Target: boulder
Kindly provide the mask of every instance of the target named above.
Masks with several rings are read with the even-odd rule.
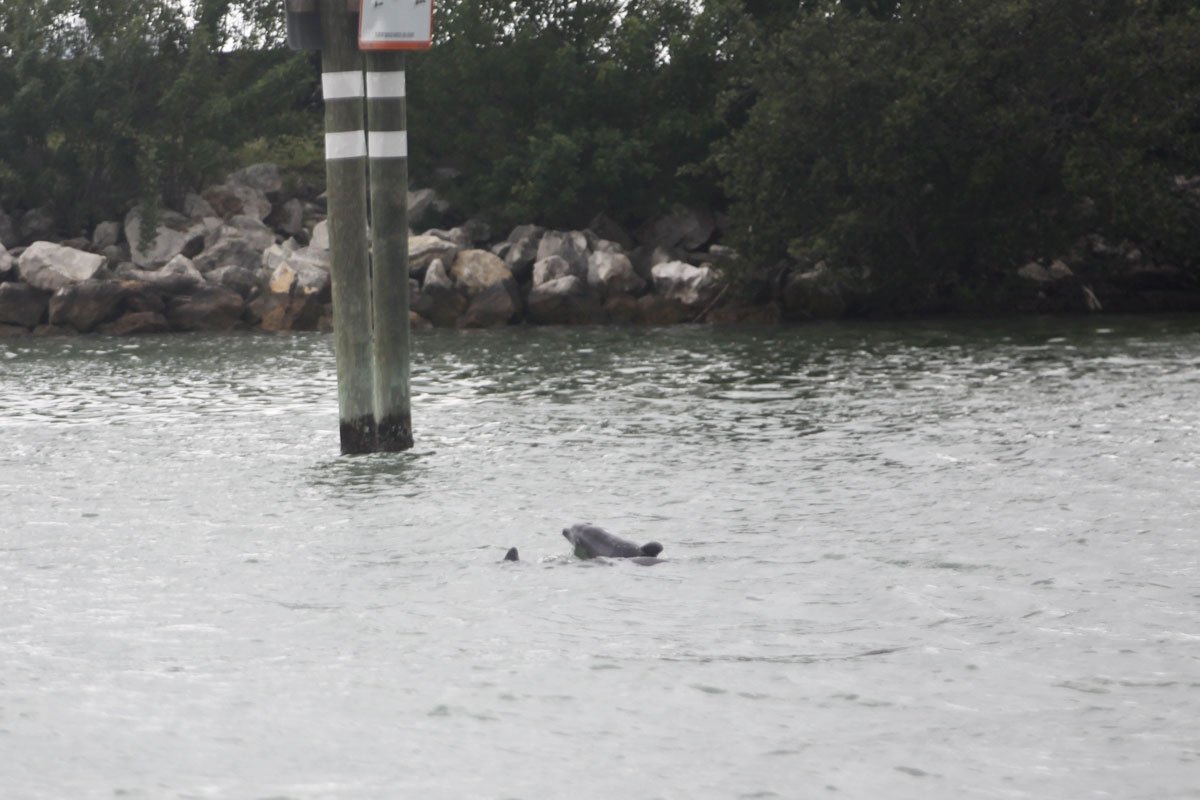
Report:
[[[626,294],[619,294],[608,297],[604,303],[604,313],[610,322],[620,325],[630,325],[642,322],[642,308],[637,297]]]
[[[56,227],[55,217],[49,207],[42,207],[28,211],[22,215],[20,222],[20,235],[23,241],[30,242],[38,240],[47,240],[55,238]]]
[[[579,232],[571,232],[549,231],[542,236],[538,243],[536,261],[539,262],[552,256],[558,256],[573,266],[572,274],[580,275],[586,281],[588,254],[588,244],[586,236]]]
[[[49,294],[24,284],[16,283],[2,283],[0,287],[0,323],[29,329],[35,327],[45,318],[48,307]]]
[[[328,220],[322,220],[315,225],[311,233],[309,241],[309,246],[314,248],[328,250],[330,249],[329,230]]]
[[[118,282],[89,280],[59,289],[49,300],[49,322],[51,326],[68,327],[82,333],[89,333],[101,324],[116,318],[119,314],[126,293]]]
[[[182,212],[190,219],[201,219],[218,216],[216,210],[200,195],[193,193],[189,193],[185,195]]]
[[[167,318],[174,329],[186,331],[212,331],[231,330],[239,327],[245,307],[242,297],[236,292],[225,287],[207,285],[198,287],[188,294],[171,298],[168,307]]]
[[[639,237],[644,244],[667,248],[682,248],[686,250],[698,250],[712,238],[716,230],[715,220],[710,212],[688,208],[677,205],[672,208],[671,212],[655,220],[643,228]]]
[[[656,294],[645,294],[637,300],[639,311],[638,316],[641,322],[648,325],[673,325],[689,321],[695,317],[696,311],[690,310],[681,302]]]
[[[441,260],[434,260],[427,271],[424,284],[419,292],[412,297],[411,309],[438,327],[455,327],[458,319],[467,306],[467,301],[463,294],[455,288],[445,269]]]
[[[457,287],[461,289],[471,298],[499,284],[515,283],[512,274],[502,260],[490,252],[482,250],[464,250],[457,253],[449,272]]]
[[[666,299],[676,301],[690,308],[704,305],[711,301],[719,290],[720,278],[716,270],[708,266],[698,267],[678,261],[655,265],[651,271],[655,292]]]
[[[81,251],[39,240],[22,252],[18,265],[19,274],[24,282],[36,288],[52,292],[67,286],[95,278],[108,261],[104,256]]]
[[[297,330],[311,331],[317,329],[322,315],[323,305],[314,294],[284,294],[268,291],[250,303],[248,307],[248,315],[263,331],[278,332]]]
[[[837,319],[846,314],[847,304],[843,289],[823,260],[811,269],[804,271],[792,271],[785,280],[782,295],[784,318],[793,321]]]
[[[589,257],[587,280],[589,286],[602,297],[607,297],[620,294],[636,294],[644,290],[647,282],[636,273],[629,258],[625,255],[604,250],[599,250],[592,253]]]
[[[299,200],[294,198],[274,208],[267,221],[276,229],[289,236],[294,237],[302,234],[305,230],[304,226],[305,212],[304,204]]]
[[[282,176],[279,167],[272,163],[259,163],[244,168],[227,176],[225,185],[239,185],[252,188],[260,192],[264,195],[276,195],[282,190],[283,184]]]
[[[278,265],[273,272],[268,283],[271,292],[285,294],[324,295],[331,289],[331,275],[328,267],[306,257],[301,253],[295,253]]]
[[[1056,260],[1048,267],[1044,266],[1037,262],[1029,262],[1017,270],[1018,276],[1035,283],[1049,283],[1073,277],[1074,273],[1062,260]]]
[[[21,242],[12,220],[1,208],[0,210],[0,246],[7,248],[15,247]]]
[[[134,280],[121,280],[120,285],[125,294],[123,305],[123,309],[126,314],[135,313],[152,313],[162,315],[166,313],[166,303],[163,297],[163,293],[158,287],[145,282]]]
[[[570,262],[558,255],[552,255],[537,261],[534,265],[532,275],[532,283],[534,287],[568,276],[578,277],[586,287],[588,274],[586,262],[582,265],[577,262]]]
[[[472,249],[475,245],[470,235],[465,229],[456,227],[449,230],[435,229],[426,230],[423,235],[430,236],[434,236],[448,242],[456,245],[461,249]]]
[[[236,265],[217,268],[203,277],[211,284],[228,287],[239,293],[243,298],[247,298],[262,286],[263,280],[259,270],[252,270]]]
[[[103,252],[106,248],[116,246],[120,241],[122,230],[122,223],[115,221],[106,221],[98,224],[94,230],[91,242],[96,252]]]
[[[8,338],[27,335],[30,331],[24,327],[17,326],[0,323],[0,339]]]
[[[533,274],[533,266],[538,257],[538,246],[547,230],[536,225],[520,225],[509,234],[509,251],[504,253],[504,263],[519,283],[526,283]]]
[[[409,275],[416,277],[420,277],[423,271],[427,269],[434,260],[438,259],[445,263],[453,263],[455,257],[462,248],[458,245],[436,236],[426,235],[409,236],[408,243],[408,257]]]
[[[610,241],[618,245],[625,251],[633,249],[635,242],[626,229],[602,211],[589,223],[588,228],[598,239]]]
[[[585,324],[601,322],[605,317],[603,309],[597,300],[589,294],[586,282],[575,275],[567,275],[534,286],[527,299],[527,316],[530,321],[539,324]]]
[[[247,240],[257,250],[262,251],[276,243],[276,234],[261,220],[243,215],[235,215],[228,220],[225,227],[214,238],[214,242],[223,236],[227,236],[234,232]]]
[[[507,325],[519,315],[521,307],[514,280],[510,279],[490,285],[478,292],[471,298],[468,306],[458,323],[461,328],[483,328]]]
[[[238,215],[251,216],[261,221],[270,214],[272,207],[265,193],[257,188],[241,183],[228,183],[210,187],[203,192],[203,197],[220,217],[228,218]]]
[[[0,283],[16,278],[17,259],[10,255],[4,245],[0,242]]]
[[[433,212],[438,211],[438,193],[430,188],[422,188],[413,192],[408,192],[408,224],[417,227]]]
[[[207,229],[202,223],[193,223],[180,215],[169,212],[162,213],[152,241],[143,249],[141,241],[142,219],[140,209],[135,208],[127,214],[124,224],[125,238],[130,248],[132,261],[139,267],[144,269],[158,267],[170,261],[173,257],[182,253],[190,257],[196,255],[203,247]]]
[[[255,243],[226,226],[215,243],[210,246],[194,259],[195,268],[204,274],[222,267],[237,266],[252,270],[262,265],[264,248],[256,247]]]
[[[127,313],[113,321],[100,326],[96,331],[101,334],[112,336],[126,336],[131,335],[165,333],[170,331],[170,325],[163,314],[150,311],[137,311]]]

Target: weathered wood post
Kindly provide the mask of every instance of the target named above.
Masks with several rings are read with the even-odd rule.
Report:
[[[325,103],[328,223],[330,236],[341,443],[343,454],[405,450],[413,445],[410,402],[407,187],[408,183],[405,58],[401,51],[429,49],[432,42],[432,1],[422,0],[286,0],[289,45],[299,50],[322,50],[322,84]],[[371,179],[372,253],[368,255],[366,239],[366,189],[368,154]],[[360,49],[368,52],[369,70],[364,77]],[[370,123],[364,128],[364,93]]]
[[[372,305],[374,325],[374,411],[377,424],[377,446],[380,451],[393,452],[413,447],[409,384],[410,370],[410,342],[407,195],[408,180],[405,55],[401,52],[369,51],[366,56],[366,80],[372,247]]]
[[[345,454],[374,452],[376,448],[376,426],[373,381],[371,291],[366,234],[366,179],[367,157],[364,117],[362,58],[358,49],[354,15],[349,13],[347,0],[319,0],[322,76],[325,111],[328,219],[331,255],[335,345],[337,365],[341,451]]]

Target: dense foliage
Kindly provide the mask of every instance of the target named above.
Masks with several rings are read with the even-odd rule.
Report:
[[[679,201],[730,212],[737,245],[759,265],[787,256],[806,264],[823,261],[838,275],[886,289],[895,305],[920,308],[991,283],[1025,260],[1060,253],[1085,232],[1134,239],[1180,267],[1196,270],[1200,239],[1195,197],[1175,178],[1200,172],[1200,0],[441,0],[435,48],[409,59],[412,170],[419,184],[438,183],[464,214],[482,214],[497,222],[580,226],[599,210],[633,224]],[[175,204],[182,193],[212,180],[239,158],[272,156],[320,168],[316,59],[282,48],[282,1],[264,0],[0,0],[0,204],[10,211],[52,204],[65,224],[80,226],[119,214],[140,196]]]
[[[313,124],[294,112],[299,95],[313,92],[312,65],[282,49],[234,48],[279,39],[274,3],[201,0],[190,3],[169,0],[0,0],[0,204],[9,209],[50,206],[70,233],[121,213],[139,197],[177,205],[183,195],[231,163],[233,152],[247,140]]]
[[[845,278],[888,290],[888,305],[923,308],[1000,280],[1016,264],[1061,253],[1084,232],[1135,238],[1180,267],[1194,261],[1200,245],[1195,197],[1179,189],[1175,176],[1195,176],[1200,169],[1200,5],[1191,0],[908,0],[849,10],[846,3],[816,2],[756,55],[744,78],[755,99],[747,121],[717,148],[743,247],[761,261],[788,254],[809,264],[822,260]]]

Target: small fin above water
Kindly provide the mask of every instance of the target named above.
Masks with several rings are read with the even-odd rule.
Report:
[[[507,552],[504,558],[504,561],[510,561],[515,562],[519,561],[519,556],[517,547],[511,547]]]

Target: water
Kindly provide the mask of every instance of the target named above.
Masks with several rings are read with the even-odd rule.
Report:
[[[1200,551],[1196,491],[1200,483],[1200,318],[1093,318],[1069,321],[814,326],[788,330],[526,330],[422,334],[416,341],[414,418],[419,447],[408,455],[347,458],[337,456],[336,391],[330,337],[206,336],[0,341],[0,795],[6,798],[926,798],[1200,798]],[[576,562],[559,529],[585,519],[636,539],[662,541],[668,562],[654,567]],[[523,562],[499,563],[514,544]]]

